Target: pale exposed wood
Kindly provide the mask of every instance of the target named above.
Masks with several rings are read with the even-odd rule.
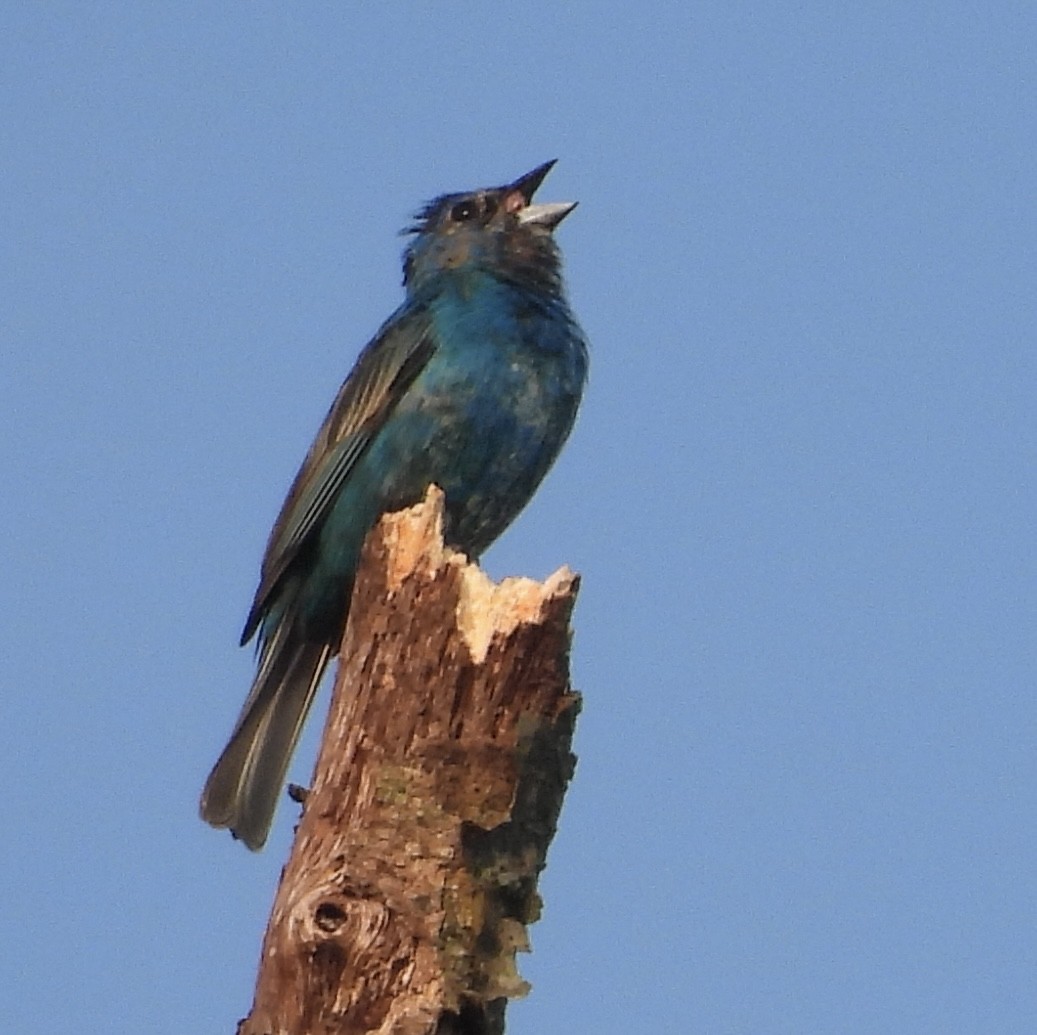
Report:
[[[384,519],[366,543],[314,780],[274,905],[262,952],[255,1004],[239,1035],[447,1035],[503,1032],[505,1002],[529,990],[516,969],[514,953],[527,947],[526,926],[540,915],[536,885],[575,761],[569,749],[579,702],[568,683],[569,620],[579,579],[564,567],[542,584],[514,578],[495,586],[478,568],[442,544],[443,500],[436,489],[422,504]]]

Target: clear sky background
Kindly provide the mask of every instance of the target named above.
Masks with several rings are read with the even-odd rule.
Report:
[[[4,578],[0,584],[0,1023],[10,1033],[230,1032],[249,1007],[260,940],[292,830],[291,809],[282,807],[268,849],[256,856],[196,819],[196,799],[252,677],[251,651],[235,648],[268,530],[294,471],[358,350],[400,300],[398,232],[421,201],[442,191],[499,184],[557,156],[541,199],[581,201],[559,232],[573,304],[593,346],[591,382],[574,436],[534,503],[485,559],[490,573],[542,576],[566,562],[585,576],[575,618],[574,679],[586,698],[576,740],[580,761],[541,886],[547,908],[520,967],[535,991],[509,1010],[509,1033],[1029,1033],[1037,1030],[1037,702],[1035,698],[1035,252],[1037,8],[1031,3],[678,3],[653,4],[7,3],[0,14],[0,513]],[[292,773],[308,780],[323,701]]]

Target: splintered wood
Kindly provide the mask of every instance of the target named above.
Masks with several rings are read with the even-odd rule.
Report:
[[[529,990],[516,969],[515,953],[527,948],[526,926],[540,915],[536,887],[575,761],[569,749],[580,699],[569,687],[570,618],[579,578],[564,567],[543,583],[511,578],[496,586],[462,555],[442,545],[443,494],[432,488],[422,504],[385,518],[368,538],[354,591],[333,697],[313,781],[276,899],[262,952],[255,1004],[239,1035],[417,1035],[503,1032],[505,1002]]]

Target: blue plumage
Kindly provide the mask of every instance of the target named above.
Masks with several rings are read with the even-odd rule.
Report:
[[[565,300],[553,231],[575,204],[533,204],[532,196],[554,163],[548,162],[507,186],[440,197],[422,209],[404,257],[405,301],[366,346],[334,402],[290,490],[268,541],[256,594],[241,641],[259,633],[259,660],[255,679],[231,739],[209,777],[201,801],[202,818],[215,826],[228,828],[254,850],[265,842],[292,752],[322,674],[341,637],[360,550],[367,533],[381,515],[418,502],[431,482],[441,486],[446,497],[448,543],[477,558],[524,507],[558,454],[572,426],[586,377],[587,346]]]

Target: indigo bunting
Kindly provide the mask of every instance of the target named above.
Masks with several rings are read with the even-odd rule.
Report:
[[[554,231],[576,203],[533,204],[533,195],[553,165],[551,160],[505,186],[440,196],[419,211],[403,260],[405,299],[363,350],[334,401],[288,493],[268,540],[259,583],[241,638],[242,646],[258,633],[256,676],[230,739],[207,781],[201,799],[201,817],[214,826],[228,828],[255,851],[265,843],[290,759],[322,675],[341,639],[362,543],[381,515],[419,502],[432,482],[445,492],[447,542],[475,559],[497,538],[525,506],[557,456],[572,427],[587,374],[587,345],[565,299]]]

